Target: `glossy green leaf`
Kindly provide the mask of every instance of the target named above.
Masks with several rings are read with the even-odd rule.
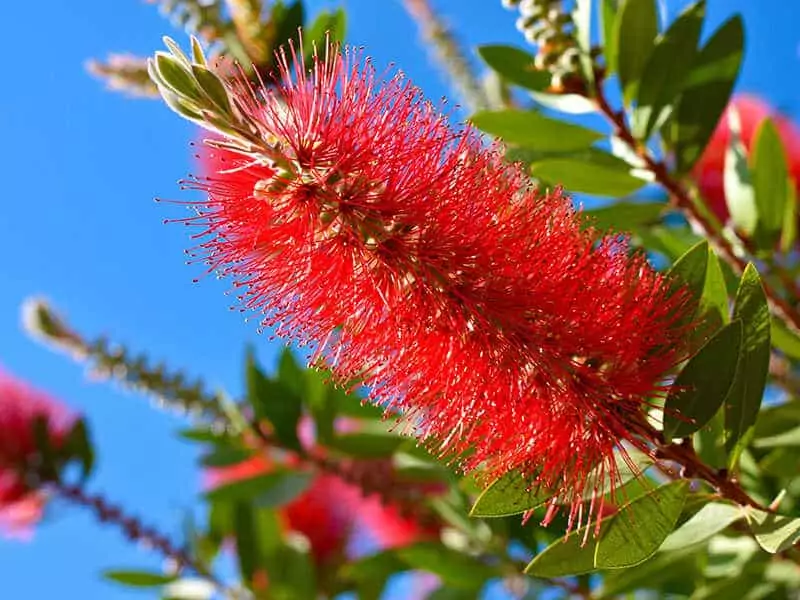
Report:
[[[631,174],[631,167],[625,162],[617,158],[599,151],[594,151],[568,157],[556,157],[539,160],[530,164],[530,171],[533,176],[550,184],[561,184],[569,191],[601,196],[619,197],[629,195],[644,186],[647,182]]]
[[[296,0],[288,6],[283,2],[277,2],[272,5],[269,21],[272,26],[272,31],[273,35],[270,40],[275,51],[282,46],[288,47],[289,40],[294,40],[297,47],[302,48],[302,45],[297,43],[298,31],[305,23],[305,12],[302,0]]]
[[[800,518],[773,514],[751,509],[750,519],[751,523],[751,529],[759,545],[766,551],[774,554],[788,549],[800,541]]]
[[[708,252],[708,262],[706,272],[706,276],[701,299],[701,312],[707,319],[711,319],[720,325],[727,323],[729,320],[729,302],[727,288],[725,281],[725,277],[719,259],[713,250],[709,247]]]
[[[725,197],[733,225],[745,235],[749,237],[753,235],[756,229],[758,218],[758,214],[752,177],[747,157],[747,151],[741,139],[741,123],[738,113],[735,109],[730,109],[728,113],[730,136],[729,143],[725,153],[725,157],[723,177]]]
[[[323,49],[327,37],[331,42],[344,42],[346,33],[346,14],[344,9],[340,8],[332,11],[325,10],[318,14],[313,23],[303,29],[303,48],[304,54],[307,59],[313,56],[314,48]]]
[[[548,117],[539,112],[531,110],[526,111],[511,109],[497,111],[481,111],[469,118],[478,128],[492,135],[500,138],[506,143],[545,153],[554,153],[585,150],[604,137],[602,133],[577,125]]]
[[[307,489],[311,482],[314,474],[298,471],[277,471],[271,473],[234,481],[214,488],[205,494],[206,499],[211,502],[254,501],[261,506],[276,506],[284,504],[295,498]]]
[[[744,518],[745,514],[741,508],[735,505],[718,502],[711,502],[704,506],[687,521],[669,535],[659,550],[663,552],[678,550],[706,541],[718,533],[724,530],[733,523]]]
[[[615,600],[625,593],[639,591],[643,589],[658,590],[664,593],[689,596],[695,587],[694,580],[699,575],[696,555],[697,549],[685,548],[677,551],[667,552],[658,552],[648,560],[634,567],[609,571],[603,574],[603,583],[601,589],[592,595],[600,600]]]
[[[534,57],[529,53],[516,47],[500,45],[484,45],[477,48],[479,55],[487,65],[509,82],[529,90],[544,90],[550,85],[551,77],[550,72],[537,70],[534,66]]]
[[[664,436],[668,439],[688,436],[703,427],[714,415],[723,404],[736,378],[743,332],[743,325],[739,320],[735,320],[719,331],[689,360],[675,380],[664,405]]]
[[[181,98],[185,98],[202,103],[204,102],[204,95],[193,76],[191,74],[188,67],[183,66],[180,62],[171,55],[158,51],[155,55],[155,66],[161,82]]]
[[[643,227],[649,226],[660,222],[662,215],[668,208],[666,204],[657,202],[639,202],[619,201],[603,207],[583,211],[583,215],[587,218],[587,222],[600,231],[627,231],[634,232]]]
[[[685,502],[688,486],[684,480],[663,485],[623,505],[616,514],[603,520],[599,535],[593,538],[589,536],[587,543],[582,544],[587,532],[585,528],[573,532],[565,538],[560,538],[535,557],[524,571],[528,574],[539,577],[560,577],[586,573],[599,569],[613,569],[630,567],[641,563],[654,554],[674,528]],[[588,524],[591,529],[595,524]]]
[[[228,95],[222,83],[216,74],[205,66],[193,64],[191,68],[192,74],[203,91],[223,114],[231,114],[231,107]]]
[[[553,494],[546,490],[541,490],[531,485],[530,478],[517,471],[510,471],[489,485],[479,496],[471,509],[470,516],[475,517],[500,517],[521,514],[544,503]]]
[[[746,442],[759,413],[768,373],[770,354],[770,314],[766,296],[758,272],[752,264],[748,264],[742,276],[734,305],[733,318],[742,321],[743,331],[740,365],[735,382],[725,402],[725,415],[726,447],[731,456],[732,465],[736,460],[738,452],[733,452],[742,438]]]
[[[658,15],[657,4],[655,0],[623,0],[617,16],[614,28],[615,52],[611,58],[617,61],[611,64],[611,69],[618,73],[626,104],[630,104],[631,100],[636,96],[636,91],[647,61],[653,48],[658,31]]]
[[[102,575],[105,579],[131,587],[159,587],[174,581],[177,579],[177,575],[166,575],[159,573],[137,570],[118,570],[113,569],[103,571]]]
[[[256,420],[267,419],[272,425],[277,439],[289,449],[298,449],[302,447],[297,434],[297,428],[302,412],[302,397],[292,389],[295,380],[284,374],[278,382],[266,376],[257,363],[252,349],[248,349],[246,357],[246,367],[247,399],[253,408]]]
[[[677,259],[669,270],[668,275],[679,285],[688,289],[699,304],[704,290],[708,266],[709,246],[707,240],[702,240],[694,245]]]
[[[771,250],[777,242],[782,231],[787,199],[789,171],[786,156],[779,133],[771,119],[767,118],[759,125],[754,138],[752,156],[752,168],[753,186],[758,217],[755,238],[759,247]]]
[[[446,584],[458,588],[477,589],[483,586],[488,579],[495,577],[499,574],[496,569],[470,556],[434,542],[420,542],[396,549],[397,555],[411,567],[435,574]]]
[[[703,152],[729,100],[741,67],[743,57],[744,31],[741,16],[735,15],[718,28],[700,51],[690,72],[673,117],[669,136],[673,142],[677,172],[688,172]]]
[[[327,443],[327,447],[352,456],[359,457],[380,457],[391,456],[406,440],[399,436],[386,433],[382,434],[374,433],[354,433],[335,437]]]
[[[676,19],[669,28],[657,41],[642,73],[636,96],[636,107],[633,114],[632,131],[636,139],[647,140],[653,131],[661,127],[672,113],[679,94],[685,84],[695,60],[705,12],[705,1],[701,0],[685,9]]]
[[[606,67],[606,75],[610,75],[615,72],[617,65],[617,37],[614,30],[615,28],[616,18],[619,11],[620,0],[600,0],[600,28],[602,36],[601,41],[604,52]]]

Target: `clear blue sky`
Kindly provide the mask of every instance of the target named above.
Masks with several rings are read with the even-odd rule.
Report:
[[[159,48],[163,33],[179,36],[153,7],[138,0],[49,0],[43,3],[13,2],[4,7],[6,70],[0,96],[0,120],[4,207],[0,219],[0,364],[45,388],[90,416],[99,455],[98,469],[91,485],[167,531],[177,533],[180,511],[195,504],[199,484],[192,450],[174,438],[182,419],[152,410],[144,399],[86,380],[78,366],[28,340],[19,328],[18,305],[29,294],[46,294],[82,332],[106,333],[173,365],[183,366],[236,393],[240,389],[242,348],[253,341],[269,365],[277,349],[228,307],[225,284],[208,278],[198,285],[190,283],[199,270],[185,265],[182,251],[188,244],[186,231],[178,225],[162,226],[162,219],[176,213],[152,201],[153,196],[180,198],[175,181],[189,171],[192,128],[155,101],[133,101],[107,92],[83,70],[84,61],[116,50],[146,55]],[[0,542],[0,573],[4,597],[123,600],[148,595],[128,592],[100,581],[97,573],[107,567],[156,567],[159,561],[145,551],[126,545],[116,529],[95,527],[84,511],[57,507],[30,544]],[[800,116],[799,4],[794,0],[709,0],[710,22],[715,25],[733,11],[744,12],[748,36],[747,58],[739,89],[756,92],[796,116]],[[395,62],[434,99],[447,94],[440,75],[428,63],[415,29],[397,0],[345,0],[349,18],[349,42],[365,46],[377,65]],[[513,28],[514,14],[503,10],[499,0],[437,0],[468,43],[522,42]],[[338,2],[308,1],[312,12]],[[667,0],[666,7],[671,15],[685,3]]]

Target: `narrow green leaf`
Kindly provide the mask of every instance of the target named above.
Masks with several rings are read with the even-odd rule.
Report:
[[[538,111],[509,109],[498,111],[481,111],[469,118],[475,125],[484,131],[502,139],[504,142],[540,152],[548,152],[553,153],[585,150],[605,136],[601,133],[578,125],[547,117]]]
[[[202,66],[208,66],[206,58],[203,50],[202,45],[198,38],[193,35],[190,38],[190,42],[192,54],[192,62]]]
[[[530,90],[529,94],[536,102],[546,108],[568,114],[580,115],[594,113],[598,111],[598,106],[595,101],[580,94],[560,94],[556,93],[552,94],[541,91],[536,91]]]
[[[291,501],[305,491],[311,483],[314,474],[298,471],[278,471],[235,481],[215,488],[206,493],[205,497],[209,502],[255,501],[259,506],[266,507],[283,505]]]
[[[745,514],[739,506],[718,502],[713,502],[705,505],[694,515],[673,532],[669,536],[659,550],[665,552],[680,550],[689,546],[706,541],[735,522],[744,518]]]
[[[789,253],[794,247],[797,240],[797,226],[799,217],[797,192],[794,182],[791,178],[787,178],[786,185],[786,200],[780,239],[780,248],[783,253]]]
[[[406,440],[399,436],[389,434],[363,433],[354,433],[335,437],[327,443],[327,447],[334,449],[346,454],[357,457],[380,457],[391,456]]]
[[[800,518],[778,515],[756,510],[751,510],[751,529],[759,545],[766,551],[774,554],[788,549],[800,540]]]
[[[653,131],[663,125],[671,114],[678,96],[694,63],[705,13],[705,1],[701,0],[690,6],[679,15],[669,28],[657,41],[642,73],[636,96],[636,107],[634,111],[632,129],[634,136],[641,140],[647,140]]]
[[[631,167],[622,160],[599,151],[595,151],[573,156],[548,158],[533,162],[530,166],[530,171],[533,176],[550,184],[561,184],[569,191],[601,196],[619,197],[629,195],[647,184],[647,182],[631,174]]]
[[[163,52],[156,52],[155,57],[155,66],[161,81],[165,84],[176,94],[180,97],[189,99],[193,101],[202,103],[204,99],[203,94],[191,73],[190,68],[184,66],[172,56]]]
[[[800,335],[789,329],[781,320],[777,319],[772,321],[771,326],[771,339],[775,346],[789,358],[800,360]]]
[[[658,20],[657,5],[655,0],[623,0],[614,25],[615,52],[611,58],[616,60],[616,64],[610,63],[612,70],[618,73],[625,103],[629,104],[636,95],[636,90],[648,59],[653,48],[655,39],[658,33]]]
[[[312,58],[315,48],[320,49],[324,47],[326,36],[333,42],[343,42],[346,34],[346,12],[341,8],[331,11],[322,11],[317,17],[312,24],[305,28],[303,34],[303,49],[306,59]]]
[[[674,279],[677,284],[683,286],[688,289],[697,300],[698,306],[704,290],[708,266],[709,246],[707,240],[702,240],[693,246],[676,260],[668,272],[668,276]]]
[[[708,263],[706,271],[706,275],[701,302],[701,313],[705,315],[706,319],[712,319],[721,326],[729,321],[729,304],[727,288],[725,281],[725,277],[719,259],[714,252],[709,246],[708,251]]]
[[[170,36],[163,36],[162,41],[176,60],[182,65],[188,69],[192,63],[177,43]]]
[[[159,587],[174,581],[178,578],[176,575],[167,575],[147,571],[135,570],[117,570],[113,569],[102,571],[102,577],[108,580],[128,586],[133,587]]]
[[[744,31],[742,19],[736,14],[719,27],[700,51],[690,72],[673,117],[669,137],[673,140],[677,172],[688,172],[703,152],[729,100],[742,63],[744,42]]]
[[[431,542],[420,542],[415,544],[409,545],[397,549],[397,555],[412,568],[423,570],[438,575],[442,582],[448,585],[459,588],[478,589],[489,579],[498,576],[498,571],[472,557],[440,544]]]
[[[274,426],[275,435],[282,444],[291,449],[298,449],[302,447],[297,434],[297,428],[302,412],[302,398],[289,387],[293,380],[282,377],[278,382],[267,377],[257,363],[252,349],[248,349],[246,356],[246,366],[247,398],[255,413],[256,420],[266,419]]]
[[[610,75],[615,72],[617,65],[617,39],[614,32],[616,17],[619,11],[620,0],[601,0],[600,9],[600,28],[602,35],[601,42],[604,52],[606,67],[606,74]]]
[[[743,334],[739,369],[733,386],[725,402],[726,449],[730,452],[731,466],[738,460],[738,452],[734,450],[745,444],[758,416],[767,379],[770,355],[770,313],[765,293],[758,272],[752,264],[748,264],[742,276],[734,305],[733,318],[741,320],[743,325]]]
[[[259,568],[261,561],[252,506],[247,502],[242,501],[234,503],[233,512],[233,518],[235,537],[236,554],[242,578],[248,582],[252,582],[255,575]]]
[[[534,57],[529,53],[516,47],[500,45],[485,45],[478,47],[477,52],[485,63],[509,82],[529,90],[543,91],[550,85],[551,77],[550,72],[537,70],[534,66]]]
[[[636,202],[620,201],[600,208],[583,211],[583,215],[587,218],[587,222],[600,231],[624,231],[635,232],[640,228],[649,226],[658,223],[667,208],[666,204],[658,202]]]
[[[751,237],[755,232],[758,220],[758,214],[752,177],[747,158],[747,151],[741,139],[741,123],[738,113],[735,109],[730,109],[728,113],[730,136],[729,143],[725,153],[725,158],[723,178],[725,197],[733,225],[745,235]]]
[[[588,543],[582,544],[587,532],[585,527],[571,533],[565,538],[560,538],[535,557],[525,569],[526,574],[538,577],[561,577],[586,573],[599,569],[616,569],[637,565],[653,555],[674,528],[683,508],[688,488],[686,481],[665,484],[627,503],[614,515],[603,520],[599,535],[595,538],[589,537]],[[591,522],[587,527],[595,528]]]
[[[510,471],[489,485],[479,496],[471,509],[470,516],[475,517],[500,517],[521,514],[546,502],[553,494],[547,490],[541,490],[531,485],[530,477],[524,475],[517,471]]]
[[[191,65],[192,73],[200,87],[220,110],[227,115],[231,113],[231,107],[227,92],[219,78],[211,70],[204,66],[200,65]]]
[[[754,439],[753,445],[758,448],[789,447],[800,447],[800,426],[799,426],[777,434]]]
[[[689,360],[673,384],[664,406],[664,436],[668,439],[688,436],[703,427],[714,415],[726,399],[736,378],[743,332],[743,327],[741,321],[735,320],[719,331]]]
[[[779,133],[771,119],[767,118],[762,121],[754,137],[752,160],[753,186],[758,217],[755,239],[759,247],[772,251],[781,234],[786,209],[789,172],[786,156]]]

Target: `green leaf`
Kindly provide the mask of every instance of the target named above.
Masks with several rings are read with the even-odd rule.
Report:
[[[545,502],[552,496],[552,492],[540,489],[532,485],[530,477],[516,471],[510,471],[489,485],[479,496],[471,509],[470,516],[475,517],[500,517],[520,514],[539,506]]]
[[[705,1],[701,0],[690,6],[679,15],[669,28],[657,41],[642,73],[636,96],[637,105],[633,114],[632,132],[639,140],[647,140],[653,131],[663,125],[672,112],[677,98],[695,61],[700,34],[705,13]]]
[[[302,412],[302,398],[290,388],[291,380],[284,375],[279,382],[272,380],[266,376],[257,363],[252,349],[248,349],[246,356],[246,367],[247,399],[253,408],[257,420],[266,419],[273,425],[276,438],[288,448],[298,450],[302,448],[297,432],[297,428]]]
[[[390,456],[405,442],[404,438],[387,433],[382,434],[374,433],[355,433],[351,434],[341,435],[334,438],[327,443],[327,447],[334,449],[346,454],[357,457],[381,457]]]
[[[446,584],[457,588],[478,589],[489,579],[499,575],[498,571],[472,557],[440,544],[431,542],[421,542],[396,549],[397,555],[411,567],[436,574]]]
[[[553,94],[537,91],[529,91],[529,95],[539,104],[549,109],[569,114],[573,114],[577,115],[593,113],[598,111],[598,106],[595,101],[582,95],[576,94]]]
[[[799,217],[797,191],[794,182],[791,178],[787,178],[786,185],[786,201],[780,240],[780,248],[783,253],[789,253],[794,248],[797,238],[797,226]]]
[[[70,461],[74,460],[80,464],[81,470],[81,478],[84,482],[92,473],[95,463],[94,449],[89,436],[88,426],[85,419],[79,419],[75,423],[67,436],[63,450]]]
[[[587,222],[600,231],[629,231],[634,232],[640,228],[649,226],[660,222],[662,215],[668,207],[665,203],[655,202],[636,202],[620,201],[600,208],[583,211],[583,215],[587,218]]]
[[[530,171],[533,176],[550,184],[561,184],[566,189],[572,192],[579,192],[593,195],[617,197],[629,195],[648,183],[631,174],[631,168],[626,162],[600,151],[591,151],[579,155],[547,158],[533,162],[530,166]]]
[[[606,76],[610,75],[615,71],[617,64],[617,57],[616,50],[617,38],[614,31],[616,18],[619,11],[620,0],[601,0],[600,9],[600,17],[602,38],[601,39],[601,46],[603,46],[606,65]]]
[[[690,72],[671,123],[670,137],[673,141],[677,171],[681,173],[688,172],[703,152],[729,100],[741,67],[743,57],[744,31],[741,17],[736,14],[719,27],[700,51]]]
[[[506,143],[544,153],[554,153],[586,150],[595,142],[603,138],[603,134],[578,125],[547,117],[537,111],[508,109],[499,111],[481,111],[469,118],[477,127],[490,134],[500,138]]]
[[[724,190],[727,205],[733,225],[745,235],[751,237],[755,232],[758,220],[758,215],[752,178],[747,158],[747,151],[741,139],[741,123],[738,113],[735,109],[730,109],[728,113],[730,136],[729,143],[725,153],[725,159],[723,176]]]
[[[704,506],[687,521],[669,535],[660,549],[661,553],[682,549],[706,541],[746,515],[739,506],[718,502],[711,502]]]
[[[287,8],[283,2],[276,3],[273,5],[269,22],[275,26],[275,34],[271,41],[274,49],[284,46],[288,46],[289,40],[294,40],[297,47],[303,47],[297,43],[298,29],[302,28],[305,22],[305,15],[304,6],[302,0],[296,0]]]
[[[738,460],[738,452],[734,451],[746,443],[757,418],[766,384],[770,355],[770,313],[765,293],[758,272],[752,264],[748,264],[742,276],[734,305],[733,318],[741,320],[743,325],[743,332],[740,361],[740,365],[735,382],[725,402],[725,416],[726,448],[730,454],[731,466]]]
[[[719,331],[689,360],[672,385],[664,407],[664,436],[668,439],[686,437],[699,430],[713,417],[728,395],[736,378],[743,332],[743,327],[741,321],[735,320]]]
[[[261,560],[259,551],[257,531],[252,506],[247,502],[242,501],[234,503],[233,512],[233,520],[235,536],[236,555],[241,575],[245,581],[252,582],[255,575],[261,565]]]
[[[800,426],[799,426],[777,434],[754,439],[753,445],[758,448],[789,447],[800,447]]]
[[[697,300],[698,306],[704,290],[709,260],[709,246],[707,240],[702,240],[693,246],[676,260],[668,272],[668,276],[674,279],[677,285],[685,286]]]
[[[534,66],[534,57],[526,51],[512,46],[495,45],[478,46],[477,52],[486,64],[509,82],[529,90],[543,91],[551,84],[551,74],[547,71],[536,70]]]
[[[583,544],[588,528],[595,528],[593,523],[556,541],[535,557],[525,569],[526,574],[538,577],[559,577],[586,573],[599,569],[613,569],[630,567],[641,563],[654,554],[674,528],[685,502],[688,486],[684,480],[665,484],[627,503],[615,514],[602,521],[599,535]]]
[[[170,89],[181,98],[187,98],[194,101],[204,103],[204,95],[188,68],[183,66],[179,61],[172,56],[163,52],[156,52],[155,57],[155,67],[161,81]]]
[[[201,65],[191,65],[192,73],[199,85],[205,93],[220,110],[226,115],[231,113],[231,107],[227,92],[217,75],[207,68]]]
[[[756,510],[751,510],[751,529],[759,545],[766,551],[774,554],[788,549],[800,540],[800,518],[778,515]]]
[[[614,25],[615,52],[610,58],[616,62],[610,62],[611,70],[618,73],[625,103],[629,104],[636,95],[636,90],[658,33],[658,19],[657,6],[655,0],[623,0]]]
[[[312,58],[315,48],[323,48],[327,34],[331,42],[343,42],[346,34],[346,12],[341,8],[332,11],[322,11],[317,17],[312,24],[305,28],[303,34],[303,49],[306,59]]]
[[[133,570],[116,570],[115,569],[102,571],[102,577],[111,581],[132,587],[159,587],[174,581],[177,579],[177,575],[167,575],[147,571]]]
[[[244,462],[255,455],[252,449],[239,448],[228,446],[215,447],[210,453],[204,455],[201,459],[201,464],[206,467],[225,467],[235,465]]]
[[[728,322],[729,318],[728,292],[723,271],[719,260],[714,251],[709,246],[708,253],[708,261],[705,281],[700,306],[700,310],[707,320],[713,320],[716,328]]]
[[[271,473],[234,481],[215,488],[206,493],[205,497],[209,502],[254,501],[263,507],[280,505],[288,503],[306,490],[313,480],[313,474],[299,471],[277,471]]]
[[[666,552],[660,551],[643,563],[634,567],[611,571],[603,574],[603,584],[596,596],[599,600],[609,600],[618,598],[627,592],[634,592],[644,589],[659,590],[663,593],[690,596],[695,587],[694,580],[698,575],[697,558],[697,549],[682,549],[678,551]]]
[[[755,238],[758,246],[765,249],[772,250],[779,239],[782,229],[786,208],[789,173],[786,155],[778,130],[770,119],[766,117],[758,128],[753,141],[752,165],[753,186],[758,217]]]
[[[775,346],[788,357],[794,359],[800,359],[800,336],[786,326],[780,319],[772,320],[771,327],[771,339]]]

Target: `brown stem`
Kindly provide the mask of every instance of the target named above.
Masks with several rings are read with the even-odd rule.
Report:
[[[100,495],[87,493],[82,487],[58,482],[52,482],[47,485],[63,499],[91,510],[100,522],[113,524],[120,528],[128,540],[143,543],[159,552],[165,557],[175,562],[178,568],[189,568],[213,584],[220,590],[224,590],[225,586],[218,580],[201,564],[194,559],[187,550],[176,545],[171,539],[154,528],[144,525],[139,519],[125,514],[119,506],[112,504]]]
[[[688,191],[682,183],[671,176],[664,162],[656,160],[649,151],[634,138],[625,120],[624,112],[613,110],[605,96],[602,85],[598,84],[594,99],[600,111],[615,127],[615,135],[628,145],[644,162],[649,171],[654,175],[656,181],[669,192],[676,206],[682,210],[690,220],[699,226],[718,251],[720,255],[738,274],[742,273],[749,262],[738,255],[730,242],[719,233],[713,223],[697,209]],[[764,289],[774,315],[790,325],[795,331],[800,332],[800,313],[784,299],[780,295],[774,288],[765,281]]]

